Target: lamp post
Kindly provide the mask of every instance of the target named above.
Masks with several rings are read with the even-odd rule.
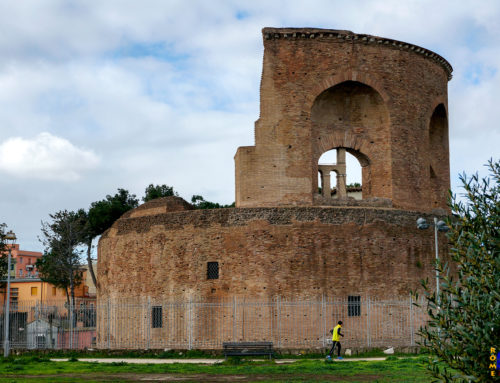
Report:
[[[438,219],[434,216],[434,224],[433,222],[434,230],[435,253],[436,265],[436,295],[438,303],[439,301],[439,291],[440,293],[439,284],[439,271],[437,267],[439,260],[438,237],[438,231],[445,232],[449,231],[449,228],[444,221]],[[430,225],[425,218],[417,218],[417,228],[423,230],[427,229]]]
[[[10,300],[10,283],[11,255],[11,251],[12,247],[17,239],[15,234],[12,230],[5,234],[5,240],[6,238],[8,245],[10,241],[10,244],[8,254],[7,280],[7,290],[5,306],[4,315],[5,324],[4,345],[4,357],[8,357],[10,349],[9,348],[10,344],[9,343],[9,334]]]

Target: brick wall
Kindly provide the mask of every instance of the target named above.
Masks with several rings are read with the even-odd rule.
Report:
[[[316,297],[325,294],[333,296],[369,295],[375,298],[407,296],[410,290],[419,288],[421,278],[433,276],[433,237],[431,231],[417,231],[415,221],[421,214],[393,209],[353,207],[279,207],[271,208],[221,209],[173,212],[149,215],[119,219],[99,242],[98,278],[100,283],[99,297],[103,299],[127,297],[175,297],[180,299],[199,298],[205,299],[238,296],[261,298],[285,297],[298,298]],[[207,280],[207,262],[219,262],[219,279]],[[442,235],[442,250],[447,245]]]

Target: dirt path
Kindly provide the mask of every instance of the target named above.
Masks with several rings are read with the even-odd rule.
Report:
[[[289,382],[306,380],[312,382],[317,381],[326,382],[353,381],[370,382],[381,378],[383,376],[377,375],[359,375],[344,377],[327,374],[268,374],[246,375],[238,375],[234,374],[230,375],[216,374],[148,374],[126,373],[88,373],[84,374],[68,374],[46,375],[3,375],[2,378],[33,379],[33,383],[40,379],[61,378],[101,381],[99,382],[139,382],[143,383],[164,382],[180,382],[219,383],[225,383],[232,382],[239,383],[258,382],[268,380],[285,381]]]
[[[145,364],[168,364],[179,363],[202,364],[214,364],[224,362],[225,359],[175,359],[131,358],[78,358],[78,361],[85,362],[112,363],[116,363]],[[333,359],[333,362],[378,361],[382,361],[386,359],[385,357],[371,357],[369,358],[350,358],[341,360]],[[325,360],[322,358],[318,358],[314,359],[274,359],[275,363],[280,364],[297,362],[303,360]],[[68,361],[68,358],[51,358],[51,361],[60,362]],[[261,359],[255,361],[263,361]]]

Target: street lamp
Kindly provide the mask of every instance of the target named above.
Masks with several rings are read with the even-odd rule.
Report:
[[[434,230],[435,253],[436,263],[436,295],[438,303],[439,301],[439,271],[437,265],[439,260],[438,239],[438,231],[445,232],[449,231],[449,228],[444,221],[438,219],[434,216],[434,224],[433,222]],[[417,228],[423,230],[427,229],[430,225],[425,218],[417,218]]]
[[[10,299],[10,280],[11,258],[11,251],[12,247],[17,239],[15,233],[11,230],[4,236],[8,244],[10,243],[8,254],[7,280],[7,290],[5,306],[4,317],[5,322],[4,349],[4,357],[9,357],[9,335]]]

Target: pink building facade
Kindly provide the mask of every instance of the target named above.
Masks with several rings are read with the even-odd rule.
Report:
[[[35,265],[37,260],[42,257],[42,253],[38,252],[22,250],[20,249],[19,244],[14,244],[11,248],[12,259],[11,262],[11,271],[10,269],[11,276],[17,279],[21,279],[38,278],[38,271]]]

